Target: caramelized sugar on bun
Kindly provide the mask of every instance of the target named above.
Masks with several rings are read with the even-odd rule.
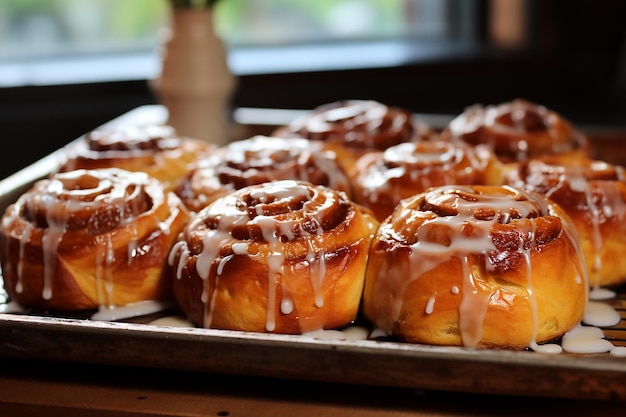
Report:
[[[322,105],[293,121],[289,125],[278,128],[274,133],[275,136],[290,137],[301,137],[309,139],[322,141],[330,148],[336,151],[345,167],[349,168],[351,164],[357,157],[366,152],[376,150],[383,150],[393,145],[410,141],[429,139],[433,133],[431,128],[424,122],[415,118],[408,110],[396,107],[392,107],[373,100],[345,100]]]
[[[0,225],[1,261],[5,287],[11,299],[29,308],[73,311],[120,306],[140,301],[157,300],[171,300],[171,272],[167,264],[167,256],[175,238],[190,218],[181,201],[172,193],[166,193],[161,183],[145,174],[111,168],[95,170],[78,170],[55,174],[36,183],[5,211]]]
[[[363,301],[364,315],[383,333],[410,342],[441,345],[522,349],[560,337],[582,320],[586,307],[588,282],[579,242],[573,225],[562,209],[539,194],[520,191],[507,186],[443,186],[434,188],[403,201],[391,216],[381,224],[372,244],[366,276]]]
[[[574,159],[589,157],[590,149],[587,137],[575,128],[572,123],[556,112],[545,107],[522,99],[495,105],[485,106],[478,104],[469,107],[461,114],[451,121],[441,134],[441,139],[448,140],[452,138],[462,140],[471,144],[486,144],[492,147],[497,156],[505,162],[513,162],[544,155],[566,155]]]
[[[169,190],[173,189],[188,171],[190,165],[208,155],[216,146],[200,140],[178,135],[173,127],[165,125],[155,125],[129,126],[125,125],[94,130],[76,141],[71,143],[64,148],[63,160],[59,171],[64,172],[77,169],[118,168],[134,172],[144,172],[163,182]]]
[[[334,152],[323,149],[323,143],[300,138],[284,138],[261,136],[256,136],[251,138],[233,142],[221,148],[192,168],[180,185],[175,191],[190,210],[196,212],[217,198],[244,187],[274,180],[292,179],[305,181],[343,191],[349,194],[351,189],[345,172],[338,162]]]
[[[359,158],[349,175],[353,186],[353,200],[371,209],[380,221],[390,215],[402,199],[410,197],[431,187],[452,184],[466,185],[470,184],[499,185],[503,183],[503,172],[501,164],[489,147],[482,145],[473,146],[463,142],[423,141],[398,144],[383,151],[368,153]]]
[[[575,163],[568,163],[550,158],[541,158],[518,164],[515,170],[510,170],[507,174],[507,183],[519,188],[543,194],[562,207],[573,220],[580,236],[592,286],[611,286],[626,282],[626,242],[626,174],[623,167],[596,160],[579,161]]]
[[[190,321],[199,327],[288,334],[300,334],[316,330],[340,328],[351,324],[357,317],[362,291],[369,246],[378,223],[370,212],[354,204],[342,192],[300,181],[281,180],[246,187],[214,201],[194,216],[171,251],[169,261],[175,273],[173,286],[176,300]]]

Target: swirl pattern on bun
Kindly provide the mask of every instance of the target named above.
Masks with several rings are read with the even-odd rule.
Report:
[[[441,138],[445,140],[455,139],[460,140],[473,144],[485,144],[491,146],[498,157],[505,162],[513,162],[525,160],[534,157],[549,155],[559,155],[574,159],[589,157],[590,149],[588,138],[561,115],[544,106],[520,99],[511,101],[495,105],[484,106],[479,104],[472,105],[451,121],[441,134]]]
[[[327,147],[335,151],[346,169],[350,168],[355,159],[366,152],[377,150],[383,150],[391,146],[404,142],[430,139],[433,134],[433,130],[427,123],[414,117],[412,113],[402,108],[389,106],[373,100],[343,100],[322,105],[294,120],[286,126],[280,127],[274,132],[274,136],[288,137],[300,137],[324,142]]]
[[[408,142],[392,146],[384,151],[371,152],[360,157],[349,175],[352,181],[354,200],[372,210],[380,221],[390,215],[402,199],[410,197],[431,187],[451,184],[466,185],[472,184],[499,185],[503,182],[502,165],[488,146],[481,145],[473,146],[463,142],[421,141],[419,142]]]
[[[167,264],[167,256],[176,236],[191,217],[175,194],[166,192],[160,182],[144,173],[109,168],[94,170],[78,170],[55,174],[36,183],[5,211],[0,225],[1,261],[5,288],[11,299],[28,308],[73,311],[121,306],[140,301],[157,300],[171,300],[171,273]]]
[[[173,286],[176,300],[187,317],[196,325],[201,327],[271,333],[298,334],[319,330],[345,327],[355,321],[359,309],[370,242],[378,223],[371,213],[354,204],[344,193],[322,186],[296,180],[279,180],[246,187],[214,201],[194,216],[172,249],[169,260],[175,275]]]
[[[582,320],[587,302],[588,281],[578,238],[573,225],[563,210],[540,194],[525,192],[506,186],[443,186],[434,188],[403,201],[391,216],[381,224],[372,243],[364,290],[363,309],[365,315],[382,333],[410,342],[441,345],[522,349],[558,338]]]
[[[351,188],[346,174],[332,151],[323,149],[323,143],[300,138],[283,138],[263,136],[255,136],[251,138],[233,142],[219,149],[193,167],[175,191],[191,211],[197,212],[212,201],[237,189],[270,181],[287,179],[307,181],[317,185],[322,185],[351,194]]]
[[[60,173],[78,169],[119,168],[134,172],[144,172],[163,182],[168,190],[172,190],[189,170],[191,165],[211,153],[216,146],[200,140],[179,135],[173,127],[165,125],[123,125],[98,129],[88,133],[76,141],[69,144],[63,149],[63,159],[59,168]]]
[[[559,159],[541,158],[518,164],[516,168],[507,172],[507,183],[519,188],[543,194],[562,207],[573,221],[580,236],[592,286],[613,286],[626,282],[626,259],[623,255],[626,249],[626,173],[623,167],[597,160],[590,160],[566,163]]]

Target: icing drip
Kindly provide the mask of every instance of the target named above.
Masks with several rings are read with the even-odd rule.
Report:
[[[115,168],[80,170],[57,173],[36,183],[6,210],[2,223],[2,231],[9,239],[5,249],[5,280],[9,275],[14,293],[45,308],[66,309],[70,310],[91,308],[95,306],[112,307],[126,297],[116,287],[118,268],[134,268],[133,263],[153,256],[151,246],[170,233],[173,224],[180,225],[187,214],[181,211],[180,201],[174,195],[170,200],[158,181],[144,173],[127,171]],[[41,259],[33,264],[33,254]],[[137,298],[138,293],[128,297],[131,301]],[[61,293],[61,298],[54,297],[57,291]],[[27,249],[30,260],[26,264]],[[76,297],[67,294],[76,293]]]
[[[378,230],[382,241],[386,241],[385,251],[403,251],[409,248],[407,265],[394,261],[390,265],[384,257],[383,265],[378,272],[377,285],[382,287],[373,290],[377,294],[389,294],[388,299],[380,296],[376,326],[386,334],[392,334],[394,326],[399,320],[406,290],[410,284],[448,260],[456,260],[461,265],[461,288],[454,286],[450,291],[461,296],[459,308],[459,329],[464,346],[477,346],[483,337],[483,324],[493,293],[480,283],[485,279],[482,274],[505,268],[511,258],[520,259],[526,282],[524,286],[526,294],[521,296],[527,300],[532,318],[532,334],[528,344],[540,350],[535,341],[538,330],[538,305],[533,286],[532,263],[532,254],[540,250],[534,220],[544,216],[556,216],[542,195],[504,187],[505,192],[491,194],[479,191],[475,188],[455,185],[435,188],[413,198],[404,201],[402,207]],[[509,225],[515,228],[515,235],[519,240],[516,248],[509,244],[505,252],[494,243],[493,231],[496,225]],[[583,255],[574,230],[565,223],[558,222],[564,227],[563,233],[577,254]],[[585,269],[581,264],[576,267],[576,280],[581,285],[587,285],[587,277]],[[436,292],[427,301],[426,313],[431,315],[436,308]]]
[[[404,109],[390,107],[372,100],[345,100],[320,106],[292,122],[280,132],[278,136],[299,137],[341,144],[351,148],[370,149],[385,149],[390,146],[417,138],[426,138],[430,133],[430,129],[425,123],[414,119],[411,113]]]
[[[606,244],[604,232],[616,225],[621,225],[626,219],[626,204],[621,191],[624,187],[624,174],[622,168],[599,161],[592,161],[577,164],[555,163],[539,160],[531,160],[526,165],[522,165],[518,171],[511,174],[509,182],[514,186],[541,193],[563,207],[572,217],[582,238],[590,242],[590,251],[585,262],[590,269],[591,285],[598,285],[601,276],[606,275],[606,269],[610,267],[603,260],[603,252]],[[609,239],[613,239],[617,232],[613,231],[608,233]]]
[[[314,296],[315,307],[320,308],[324,306],[322,287],[326,273],[325,251],[323,247],[324,221],[330,211],[336,208],[337,200],[329,194],[322,196],[321,190],[295,180],[281,180],[249,187],[219,199],[202,210],[190,221],[183,235],[170,251],[168,262],[173,265],[178,279],[182,278],[184,266],[190,257],[195,257],[197,274],[204,282],[202,297],[204,308],[203,327],[211,328],[220,277],[229,262],[236,260],[237,256],[246,256],[267,266],[267,309],[265,327],[268,332],[274,331],[276,324],[276,311],[286,315],[294,314],[297,308],[289,291],[289,284],[283,281],[285,275],[292,275],[294,265],[287,258],[290,242],[303,240],[306,250],[303,259],[308,266],[310,283]],[[188,242],[194,234],[201,235],[201,251],[193,254]],[[254,238],[256,229],[260,235]]]
[[[443,135],[444,138],[457,138],[473,144],[487,144],[503,159],[513,161],[522,161],[536,156],[547,155],[583,153],[587,145],[587,138],[575,129],[570,122],[557,113],[545,107],[523,100],[520,99],[495,105],[483,106],[478,104],[468,107],[465,111],[450,122]]]
[[[186,183],[181,186],[177,192],[192,210],[197,211],[211,202],[227,193],[249,186],[277,180],[300,180],[348,192],[350,188],[346,175],[340,167],[335,153],[324,149],[322,142],[298,138],[284,138],[263,136],[258,136],[233,142],[213,154],[201,162],[192,172]]]
[[[362,193],[365,200],[375,205],[385,194],[390,201],[393,206],[401,199],[422,191],[433,186],[449,184],[475,184],[486,183],[486,170],[489,163],[493,161],[493,155],[484,148],[467,146],[461,143],[439,142],[405,142],[388,148],[375,156],[368,156],[363,161],[369,162],[360,168],[363,172],[357,179],[363,189]],[[404,191],[403,187],[410,188],[410,194]],[[402,182],[408,180],[409,184]]]
[[[461,259],[463,275],[463,282],[462,299],[459,308],[459,327],[464,346],[476,346],[482,338],[483,332],[482,325],[489,303],[489,294],[479,291],[474,282],[474,278],[466,256],[462,256]]]
[[[102,321],[110,321],[121,320],[150,314],[164,311],[171,307],[171,304],[163,301],[149,300],[127,304],[123,306],[101,306],[98,312],[94,314],[90,317],[91,320]]]

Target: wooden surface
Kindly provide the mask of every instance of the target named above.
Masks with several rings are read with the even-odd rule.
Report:
[[[9,360],[1,359],[0,364],[0,416],[87,416],[91,417],[118,416],[252,416],[256,417],[271,416],[395,416],[522,416],[527,417],[532,415],[571,416],[623,415],[624,402],[563,400],[504,396],[495,396],[461,393],[306,382],[157,370],[127,367],[89,366],[68,363]]]

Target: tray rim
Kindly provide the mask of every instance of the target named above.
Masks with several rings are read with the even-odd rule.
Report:
[[[537,352],[425,345],[390,341],[329,339],[298,335],[284,335],[120,322],[110,322],[15,313],[0,313],[0,356],[13,358],[55,360],[96,364],[166,368],[179,370],[324,381],[332,382],[500,394],[567,398],[610,399],[626,400],[626,358],[612,357],[608,354],[545,354]],[[58,160],[60,150],[0,181],[0,203],[7,203],[33,182],[51,172]],[[145,123],[162,122],[167,118],[163,106],[147,105],[134,109],[107,124],[134,123],[139,120]],[[188,355],[181,358],[158,352],[159,347],[169,354],[181,347]],[[153,353],[143,363],[137,362],[143,350]],[[509,380],[512,370],[523,373],[524,378]],[[202,354],[207,351],[219,354],[216,359],[208,359]],[[336,368],[320,369],[319,362]],[[492,381],[481,381],[486,372]],[[364,362],[374,368],[360,369]],[[415,375],[407,375],[407,370],[417,371]],[[384,361],[391,367],[387,370]]]
[[[129,332],[148,337],[165,337],[184,341],[199,340],[204,342],[227,341],[234,344],[252,344],[260,346],[281,346],[293,349],[304,348],[312,350],[335,350],[401,354],[408,356],[416,355],[425,357],[445,355],[456,355],[455,359],[470,359],[476,362],[496,362],[517,363],[533,366],[545,366],[548,361],[550,367],[564,367],[574,369],[606,370],[626,373],[626,360],[605,354],[554,354],[520,350],[430,345],[386,340],[325,338],[305,335],[296,335],[265,333],[177,326],[157,325],[140,323],[91,320],[10,313],[0,313],[0,327],[11,327],[10,324],[39,329],[65,329],[73,333],[87,333],[99,336]]]
[[[282,335],[196,328],[160,326],[132,323],[109,322],[1,313],[0,318],[0,357],[70,362],[83,364],[171,370],[200,373],[272,378],[411,389],[423,389],[516,396],[626,401],[626,360],[600,355],[545,354],[536,352],[425,345],[390,341],[323,339],[299,335]]]

